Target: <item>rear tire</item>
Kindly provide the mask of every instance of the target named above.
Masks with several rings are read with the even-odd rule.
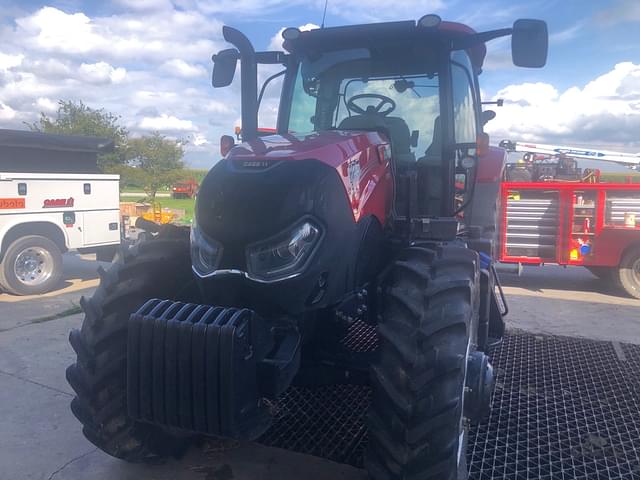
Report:
[[[15,295],[36,295],[46,293],[54,289],[59,283],[62,277],[63,269],[62,255],[59,247],[52,241],[46,237],[35,235],[30,235],[16,239],[10,244],[5,253],[0,266],[0,285],[8,292]]]
[[[400,260],[394,263],[382,286],[382,305],[379,328],[379,359],[372,369],[373,396],[369,419],[369,444],[365,459],[365,466],[371,478],[378,480],[417,479],[459,480],[467,478],[465,450],[466,430],[463,417],[467,359],[474,346],[479,297],[478,254],[462,246],[430,244],[408,248]]]
[[[192,436],[168,431],[161,427],[134,421],[127,416],[126,394],[127,328],[129,316],[151,297],[193,301],[192,295],[189,289],[193,284],[189,251],[188,234],[175,229],[169,239],[161,234],[128,250],[106,271],[100,269],[101,283],[94,295],[87,301],[84,297],[81,301],[85,316],[81,329],[71,331],[69,340],[77,356],[76,362],[67,368],[66,377],[76,394],[70,409],[83,426],[83,433],[89,441],[108,454],[127,461],[153,463],[164,457],[171,456],[178,457],[189,447]]]
[[[640,247],[635,247],[625,253],[622,258],[619,266],[616,272],[615,278],[617,282],[627,294],[635,298],[640,299]]]

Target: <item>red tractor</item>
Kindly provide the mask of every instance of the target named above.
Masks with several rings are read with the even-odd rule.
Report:
[[[172,185],[171,194],[172,198],[177,199],[185,198],[188,199],[194,198],[198,192],[198,182],[194,179],[189,179],[189,180],[178,182]]]
[[[491,239],[472,238],[475,228],[460,225],[457,215],[470,203],[482,129],[478,81],[488,40],[512,34],[513,62],[524,67],[543,67],[547,57],[547,27],[541,20],[518,20],[512,28],[480,33],[430,14],[420,20],[283,32],[285,52],[256,52],[247,37],[233,28],[223,27],[224,38],[235,47],[214,55],[213,87],[229,86],[241,61],[242,143],[231,147],[201,183],[193,228],[161,226],[154,238],[130,248],[108,271],[101,271],[101,284],[92,298],[82,302],[86,317],[81,329],[69,334],[77,359],[66,375],[76,394],[71,406],[89,440],[109,454],[134,463],[182,453],[197,436],[212,435],[257,440],[272,424],[270,405],[292,384],[367,383],[372,389],[365,468],[374,479],[430,478],[458,479],[467,477],[465,445],[468,422],[487,414],[494,380],[486,349],[501,338],[504,326],[491,259],[470,246],[490,251]],[[276,134],[258,136],[257,64],[280,65],[284,77]],[[347,352],[341,338],[358,321],[377,326],[378,348],[372,353]]]

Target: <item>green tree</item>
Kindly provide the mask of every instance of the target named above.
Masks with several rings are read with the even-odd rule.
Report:
[[[100,155],[98,159],[99,165],[104,172],[116,172],[117,167],[127,163],[127,151],[128,133],[127,129],[119,125],[120,117],[104,110],[90,108],[81,101],[76,102],[71,100],[59,100],[57,113],[53,119],[42,113],[37,121],[27,125],[31,130],[46,133],[89,135],[107,138],[113,140],[115,147],[113,152]]]
[[[155,131],[152,135],[129,139],[128,147],[129,166],[119,172],[134,182],[142,185],[150,201],[154,201],[157,189],[169,186],[180,177],[184,164],[182,160],[184,153],[184,142],[169,139]]]

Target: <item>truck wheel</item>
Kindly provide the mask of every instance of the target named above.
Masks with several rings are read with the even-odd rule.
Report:
[[[617,271],[617,277],[616,279],[622,288],[631,296],[640,300],[640,247],[637,247],[630,250],[623,255],[620,265]]]
[[[378,329],[380,346],[378,362],[372,367],[373,398],[369,418],[369,444],[365,459],[365,465],[371,478],[376,480],[423,479],[453,480],[466,479],[466,429],[463,415],[467,360],[474,340],[470,334],[478,308],[478,258],[475,252],[460,246],[433,245],[428,247],[412,247],[407,249],[403,258],[394,263],[382,287],[382,306]]]
[[[17,295],[33,295],[42,294],[52,290],[59,283],[62,276],[63,267],[61,251],[54,242],[43,236],[31,235],[16,239],[8,248],[0,266],[0,284],[10,293]]]
[[[81,304],[86,315],[80,330],[73,330],[68,338],[77,356],[76,362],[67,368],[66,377],[76,394],[70,409],[83,426],[83,433],[88,440],[109,455],[131,462],[156,462],[164,457],[182,455],[190,445],[192,436],[171,432],[161,427],[131,420],[127,415],[126,380],[127,327],[130,314],[136,311],[149,298],[157,298],[192,301],[189,291],[193,286],[187,230],[187,237],[167,238],[158,237],[136,245],[124,253],[107,271],[101,270],[101,283],[93,296],[87,300],[83,297]]]

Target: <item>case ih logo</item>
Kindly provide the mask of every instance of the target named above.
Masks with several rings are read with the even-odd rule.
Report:
[[[265,161],[244,161],[241,165],[245,168],[266,168],[269,166],[269,162]]]
[[[74,207],[74,199],[75,198],[71,197],[66,199],[45,199],[44,201],[43,208],[51,208],[70,207]]]

